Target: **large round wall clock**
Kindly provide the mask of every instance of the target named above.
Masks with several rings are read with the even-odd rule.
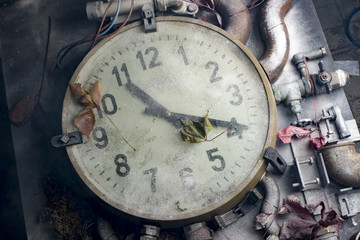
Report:
[[[271,88],[264,72],[255,58],[247,48],[226,32],[214,26],[193,19],[177,17],[156,18],[157,32],[145,33],[143,26],[139,22],[129,25],[112,38],[101,42],[86,56],[73,75],[71,82],[80,83],[83,89],[90,89],[96,81],[100,82],[104,93],[101,105],[102,111],[94,109],[96,124],[89,138],[84,136],[84,143],[67,147],[67,152],[74,168],[88,188],[114,210],[147,222],[154,222],[162,226],[177,226],[199,221],[205,221],[234,207],[258,182],[265,170],[266,166],[262,157],[267,147],[274,145],[276,130],[276,110]],[[180,132],[183,128],[182,119],[192,123],[204,121],[206,115],[214,128],[208,133],[208,140],[217,136],[214,140],[195,143],[184,141]],[[73,120],[82,108],[67,91],[64,102],[62,122],[64,133],[76,131]],[[123,140],[114,125],[120,130],[125,139],[137,150],[135,151]],[[112,124],[105,114],[112,120]]]

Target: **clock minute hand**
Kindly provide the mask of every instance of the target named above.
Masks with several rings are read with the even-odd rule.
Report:
[[[160,112],[155,109],[151,108],[145,108],[145,113],[147,114],[161,117],[171,122],[175,127],[179,128],[183,127],[180,121],[180,119],[184,120],[188,120],[201,122],[205,119],[202,117],[191,115],[172,112]],[[227,121],[209,118],[210,123],[215,126],[226,127],[232,126],[233,129],[237,131],[241,131],[249,128],[245,125],[241,124],[234,121]]]

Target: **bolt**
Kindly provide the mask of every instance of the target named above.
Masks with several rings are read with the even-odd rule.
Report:
[[[304,185],[317,184],[321,183],[320,182],[320,180],[321,179],[317,178],[311,181],[305,182],[304,181]]]
[[[70,139],[67,135],[63,135],[60,139],[63,144],[64,142],[64,144],[68,143]]]
[[[359,223],[355,222],[354,217],[350,217],[351,222],[353,226],[357,226],[358,224]]]
[[[301,165],[302,164],[307,164],[311,165],[315,162],[314,161],[312,157],[309,157],[309,160],[305,161],[301,161],[297,162]]]
[[[320,183],[320,179],[318,178],[315,179],[307,182],[304,182],[304,186],[307,185],[314,184],[318,184]],[[294,183],[291,185],[295,188],[301,186],[301,184],[299,183]]]
[[[195,12],[199,9],[198,8],[196,4],[189,4],[187,8],[188,11],[191,12]]]

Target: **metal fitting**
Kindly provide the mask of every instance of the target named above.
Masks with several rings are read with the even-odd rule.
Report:
[[[324,159],[329,175],[337,182],[345,186],[349,186],[353,187],[358,188],[360,187],[360,154],[355,150],[355,144],[351,142],[352,143],[346,143],[328,146],[320,149]]]
[[[143,225],[143,226],[140,231],[141,236],[140,239],[141,240],[157,240],[160,235],[160,228],[156,226],[150,225]]]
[[[205,222],[198,222],[200,223],[196,223],[189,225],[188,225],[183,228],[185,237],[186,240],[212,240],[213,238],[214,232],[209,228]]]

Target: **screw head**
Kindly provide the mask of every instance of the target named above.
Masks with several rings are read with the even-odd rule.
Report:
[[[70,139],[67,135],[63,135],[60,140],[62,140],[60,141],[64,143],[64,144],[68,143]]]
[[[197,5],[193,4],[189,4],[187,8],[188,11],[191,12],[196,12],[198,9]]]

